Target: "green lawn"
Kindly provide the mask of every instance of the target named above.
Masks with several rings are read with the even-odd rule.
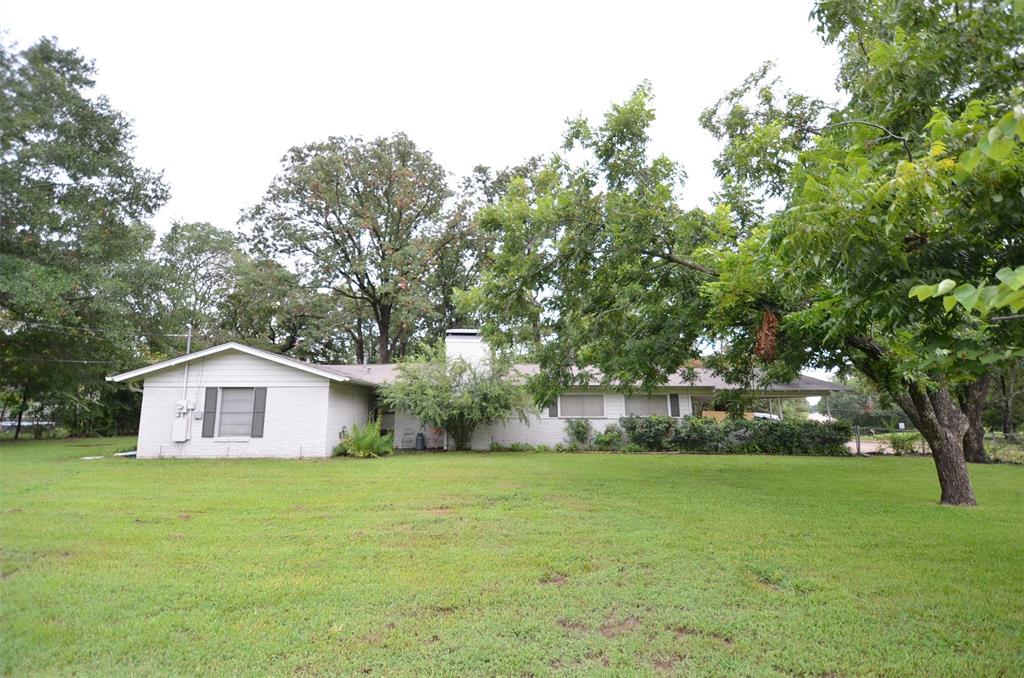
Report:
[[[518,454],[414,455],[367,461],[142,461],[114,458],[83,462],[78,457],[131,448],[131,439],[0,444],[0,544],[2,548],[0,674],[249,674],[506,675],[679,673],[717,675],[1024,675],[1024,467],[1003,465],[971,468],[980,505],[977,509],[942,508],[930,459]]]

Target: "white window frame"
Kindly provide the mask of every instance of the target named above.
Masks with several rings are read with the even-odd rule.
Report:
[[[216,429],[214,437],[214,441],[232,442],[243,441],[247,441],[251,439],[252,422],[254,414],[255,396],[256,387],[240,386],[218,386],[218,392],[216,418]],[[250,413],[249,434],[243,435],[221,435],[221,428],[223,420],[221,411],[223,403],[223,393],[225,389],[249,389],[251,393],[249,415]]]
[[[558,419],[602,419],[606,417],[607,407],[606,397],[604,393],[567,393],[558,395]],[[562,400],[563,396],[576,396],[601,397],[602,410],[600,415],[563,415]]]
[[[665,415],[656,415],[659,416],[666,416],[671,417],[671,402],[670,398],[671,394],[667,393],[665,394],[648,394],[645,396],[651,398],[659,395],[664,397],[665,401]],[[650,415],[632,415],[629,413],[628,400],[631,397],[636,397],[644,394],[635,394],[632,396],[624,395],[624,408],[626,416],[652,416]],[[680,411],[681,413],[682,406],[680,402]],[[681,418],[681,414],[680,417],[673,417],[674,418]]]

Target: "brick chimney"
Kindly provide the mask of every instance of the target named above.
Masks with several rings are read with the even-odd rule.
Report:
[[[478,329],[449,329],[446,333],[445,341],[446,359],[451,360],[460,358],[470,364],[478,364],[485,363],[489,358],[489,350]]]

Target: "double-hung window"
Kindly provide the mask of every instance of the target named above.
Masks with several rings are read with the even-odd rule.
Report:
[[[249,436],[251,431],[253,410],[254,388],[222,388],[218,432],[218,437],[243,436]]]
[[[241,437],[259,438],[263,436],[266,402],[266,387],[206,387],[202,437],[234,438]]]

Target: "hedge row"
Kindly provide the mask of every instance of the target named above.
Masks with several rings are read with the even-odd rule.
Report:
[[[780,455],[846,456],[850,454],[845,444],[852,438],[851,426],[844,422],[821,422],[794,420],[733,420],[719,421],[697,417],[687,417],[680,420],[659,416],[627,417],[620,420],[627,443],[649,451],[677,451],[719,453],[754,453]]]

